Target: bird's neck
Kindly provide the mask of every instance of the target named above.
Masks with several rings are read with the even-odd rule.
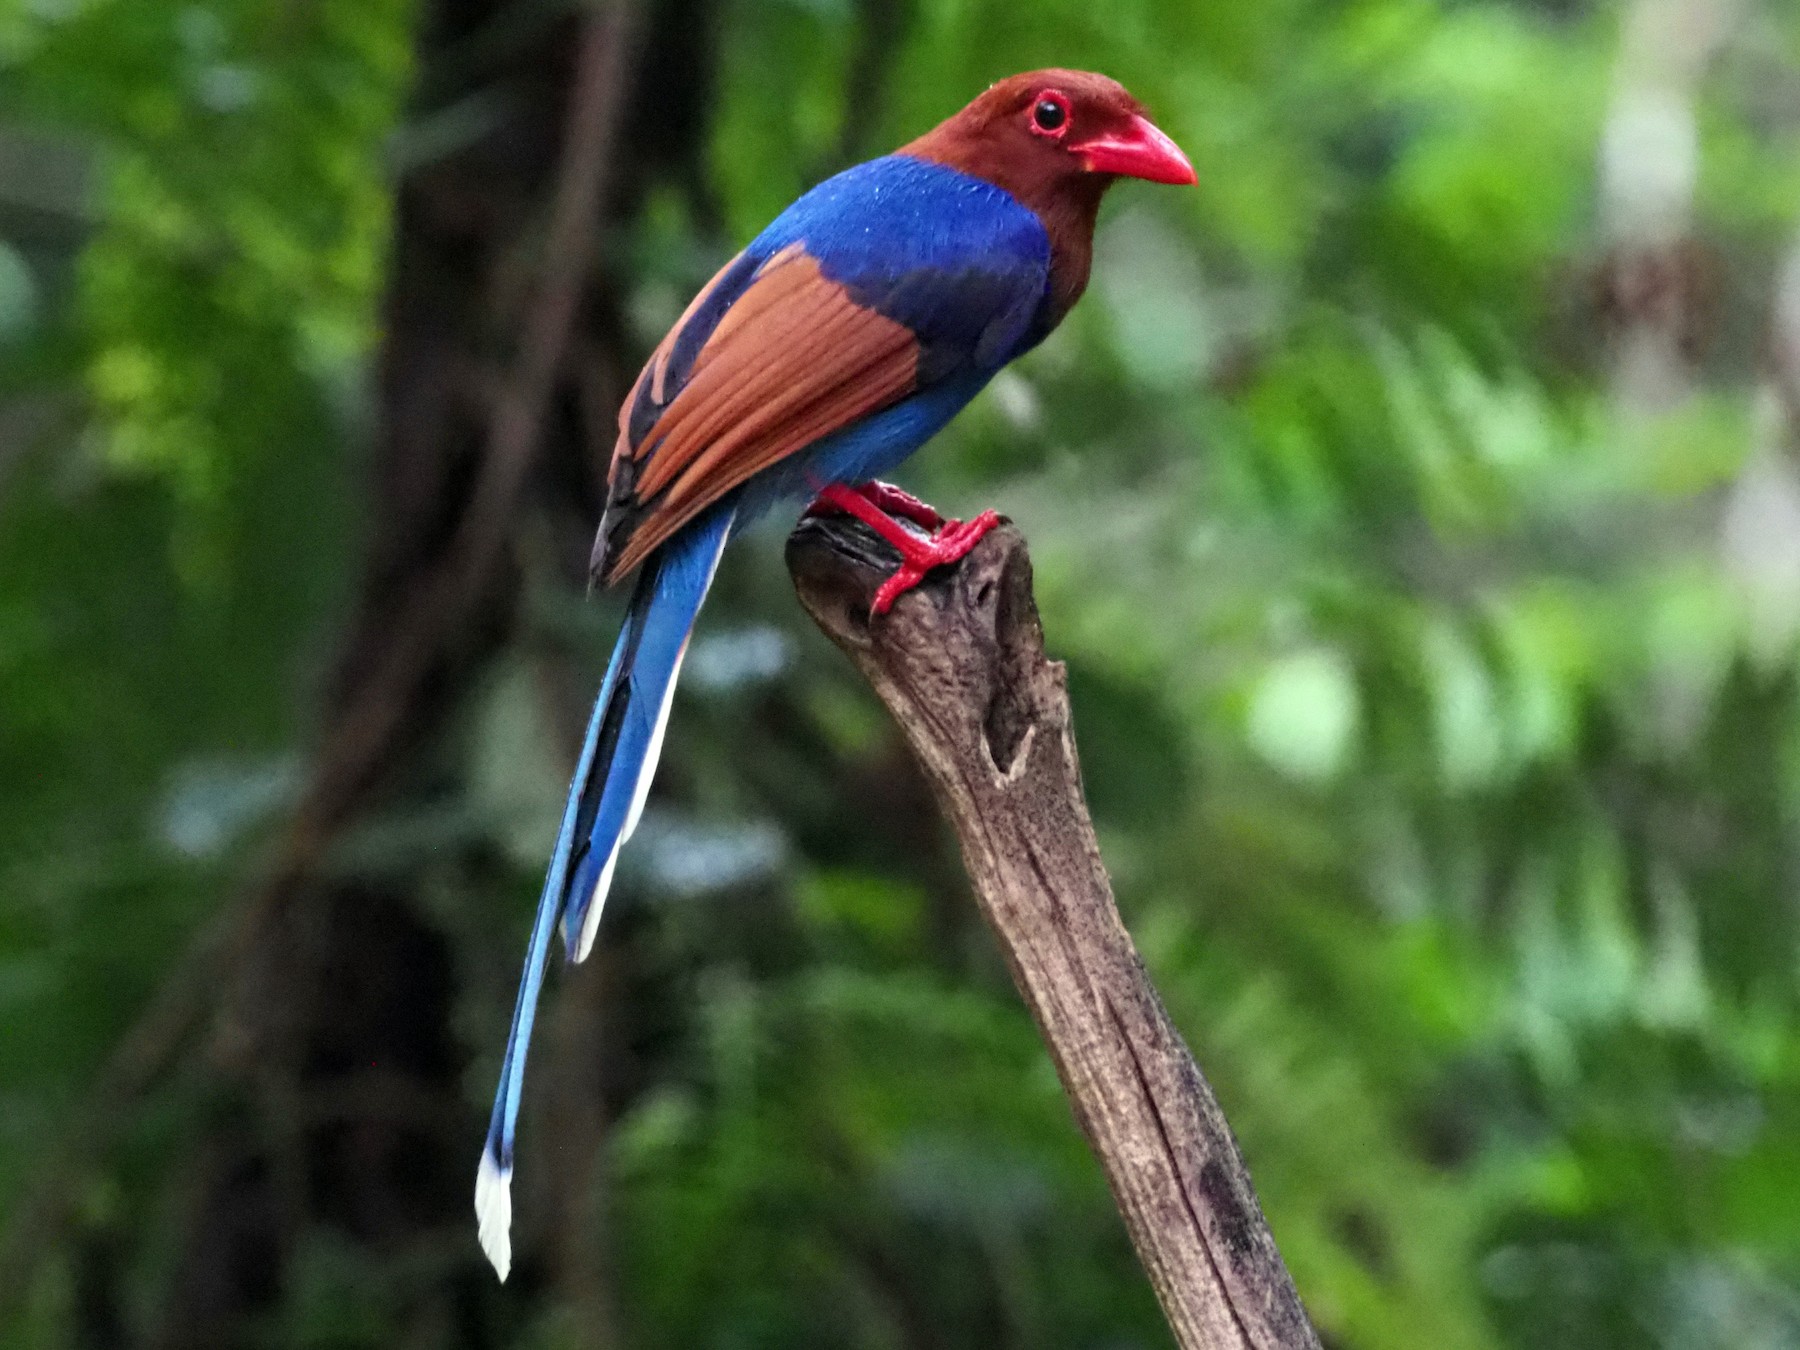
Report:
[[[1045,331],[1059,323],[1084,292],[1089,280],[1098,210],[1107,181],[1091,175],[1063,190],[1039,193],[1036,201],[1024,196],[1019,199],[1034,210],[1044,225],[1051,247],[1050,306]]]
[[[984,139],[963,135],[954,119],[899,149],[899,154],[933,161],[998,186],[1039,217],[1052,245],[1049,305],[1040,327],[1043,334],[1055,327],[1084,292],[1090,275],[1094,233],[1100,201],[1114,176],[1080,171],[1047,173],[1041,162],[1022,160]]]

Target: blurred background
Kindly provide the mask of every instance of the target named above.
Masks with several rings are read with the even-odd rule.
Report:
[[[793,602],[774,520],[729,552],[687,668],[657,788],[589,966],[553,975],[522,1123],[514,1277],[500,1287],[476,1249],[470,1190],[528,925],[577,739],[620,612],[583,582],[615,407],[643,355],[711,271],[808,183],[921,132],[1002,74],[1055,62],[1124,79],[1195,160],[1200,188],[1114,190],[1088,300],[913,464],[906,483],[959,514],[996,505],[1030,537],[1050,650],[1067,661],[1090,799],[1128,923],[1240,1136],[1278,1240],[1328,1344],[1337,1350],[1800,1347],[1800,12],[1780,0],[595,0],[9,0],[0,31],[0,1347],[1131,1348],[1170,1344],[1103,1185],[968,895],[954,847],[878,705]]]

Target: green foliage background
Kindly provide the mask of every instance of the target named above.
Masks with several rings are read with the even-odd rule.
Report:
[[[1281,1248],[1331,1345],[1381,1347],[1800,1347],[1800,592],[1781,583],[1782,538],[1733,549],[1732,508],[1796,443],[1770,385],[1772,296],[1800,219],[1800,10],[1745,0],[1698,87],[1695,234],[1717,279],[1686,387],[1649,410],[1622,395],[1594,292],[1610,255],[1596,181],[1627,7],[1570,0],[916,1],[865,153],[916,134],[1001,73],[1049,63],[1101,68],[1130,84],[1197,164],[1198,191],[1121,187],[1108,205],[1088,300],[919,459],[909,484],[952,508],[999,505],[1030,537],[1049,646],[1067,661],[1091,798],[1128,923],[1242,1140]],[[279,825],[304,759],[363,533],[372,353],[416,14],[403,0],[31,0],[0,12],[0,113],[9,138],[0,301],[0,1218],[36,1179],[110,1048]],[[779,567],[779,528],[753,535],[728,561],[677,711],[663,786],[616,901],[660,1028],[629,1106],[605,1138],[604,1238],[622,1345],[764,1347],[930,1345],[1152,1347],[1167,1337],[1032,1030],[977,927],[942,938],[947,841],[898,857],[843,842],[860,816],[847,768],[892,751],[872,700],[798,615]],[[839,156],[862,11],[845,0],[731,0],[717,15],[721,64],[708,158],[719,229],[669,193],[619,249],[646,346],[710,269]],[[400,810],[343,866],[425,875],[447,837],[489,843],[500,866],[427,884],[430,912],[458,954],[469,1174],[564,763],[523,669],[503,661],[442,752],[462,766],[457,794]],[[413,1289],[448,1266],[479,1276],[471,1224],[434,1254],[359,1256],[323,1224],[305,1231],[282,1293],[246,1343],[292,1346],[595,1344],[573,1302],[489,1293],[456,1333],[416,1322]],[[158,1085],[78,1192],[80,1223],[120,1235],[127,1329],[156,1322],[192,1143],[215,1105],[203,1058]],[[43,1260],[0,1346],[84,1345],[74,1242]],[[523,636],[603,662],[611,610],[550,581],[534,589]],[[533,1154],[526,1130],[521,1214],[566,1160]],[[810,755],[766,725],[775,701],[809,728]]]

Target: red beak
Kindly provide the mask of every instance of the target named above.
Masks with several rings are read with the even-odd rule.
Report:
[[[1134,114],[1125,128],[1070,146],[1070,150],[1080,156],[1088,170],[1176,185],[1195,185],[1197,177],[1191,163],[1173,140],[1145,117]]]

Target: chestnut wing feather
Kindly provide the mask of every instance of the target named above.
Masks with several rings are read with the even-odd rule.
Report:
[[[683,525],[753,475],[821,438],[904,398],[917,387],[919,343],[911,328],[853,300],[846,287],[827,278],[817,261],[796,244],[783,248],[745,278],[742,257],[715,276],[650,360],[623,408],[612,462],[607,510],[596,549],[596,574],[606,582],[628,572]],[[736,292],[684,370],[681,335],[728,289]]]

